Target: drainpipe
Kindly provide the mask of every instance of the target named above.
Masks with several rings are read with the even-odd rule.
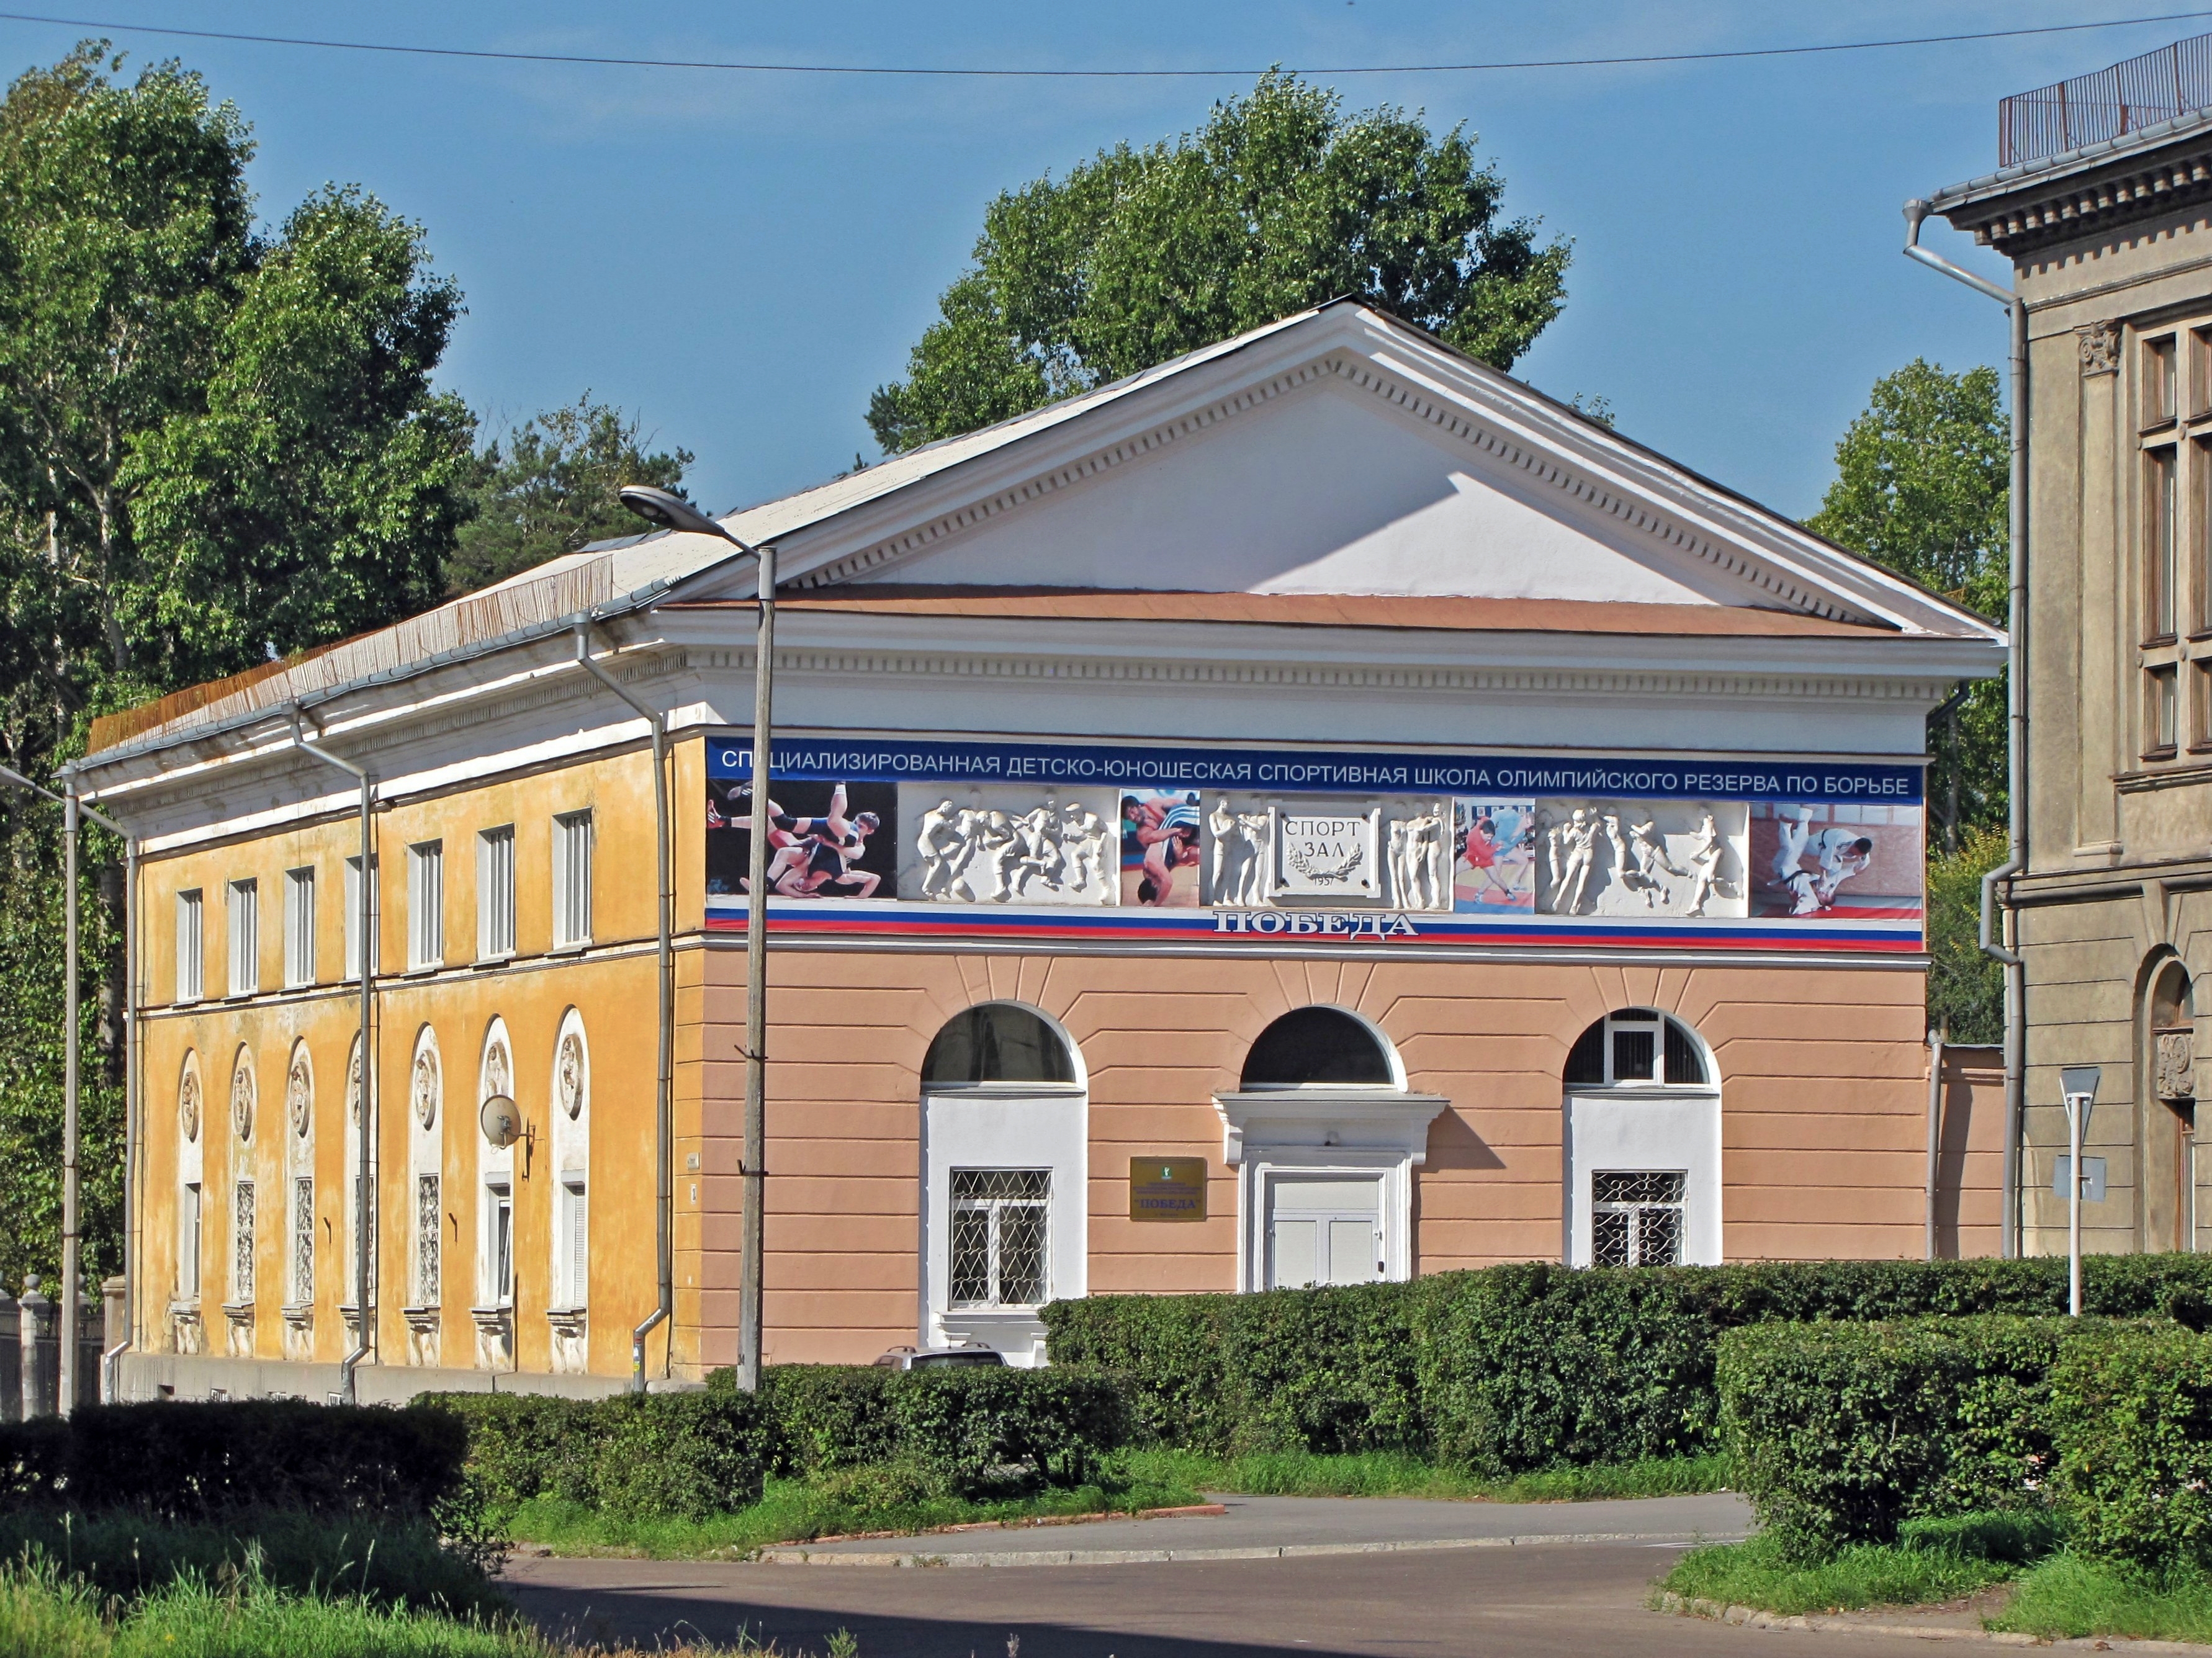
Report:
[[[2009,882],[2027,868],[2026,671],[2027,644],[2027,587],[2028,540],[2027,458],[2029,429],[2028,322],[2026,303],[2018,295],[1957,266],[1917,244],[1922,224],[1932,210],[1929,203],[1915,197],[1903,209],[1909,229],[1905,255],[1961,282],[2007,307],[2009,314],[2012,423],[2008,491],[2009,571],[2008,679],[2008,855],[2006,861],[1983,877],[1979,929],[1980,949],[2005,968],[2004,1054],[2006,1119],[2003,1158],[2002,1255],[2009,1259],[2021,1254],[2021,1149],[2024,1130],[2025,975]],[[1999,938],[1996,914],[1999,902],[2013,918],[2008,944]],[[2002,902],[1996,889],[2006,883]]]
[[[123,1011],[125,1073],[126,1149],[124,1189],[125,1215],[124,1327],[119,1338],[102,1354],[100,1397],[103,1402],[116,1402],[119,1395],[119,1360],[135,1344],[137,1274],[140,1253],[138,1161],[143,1143],[140,1090],[142,1074],[137,997],[139,950],[138,843],[136,837],[125,837],[125,1001]]]
[[[658,914],[658,1076],[655,1146],[658,1305],[632,1330],[632,1392],[646,1391],[646,1344],[651,1332],[672,1315],[672,1166],[673,1060],[672,880],[666,768],[665,718],[643,702],[592,659],[589,622],[580,616],[574,622],[575,661],[645,719],[651,732],[653,767],[659,889]]]
[[[356,1368],[373,1349],[370,1299],[372,1215],[372,1169],[374,1163],[378,1121],[373,1082],[376,1071],[372,1048],[373,987],[377,943],[373,935],[374,880],[373,856],[374,782],[368,772],[328,751],[306,736],[302,710],[295,703],[289,710],[295,748],[353,776],[359,782],[360,872],[356,927],[360,959],[359,1038],[362,1066],[358,1166],[356,1182],[355,1300],[360,1321],[355,1344],[341,1360],[340,1403],[357,1404]]]
[[[1931,1054],[1926,1139],[1924,1259],[1932,1261],[1937,1258],[1937,1213],[1942,1089],[1942,1071],[1947,1035],[1946,1027],[1930,1028],[1926,1039]]]

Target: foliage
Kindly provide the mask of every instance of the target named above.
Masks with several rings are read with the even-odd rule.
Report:
[[[1290,1450],[1217,1458],[1198,1452],[1154,1448],[1126,1452],[1119,1461],[1133,1477],[1199,1491],[1311,1497],[1395,1497],[1522,1503],[1657,1497],[1721,1491],[1728,1486],[1729,1469],[1724,1457],[1710,1455],[1553,1468],[1497,1480],[1479,1479],[1409,1453],[1381,1451],[1328,1455]]]
[[[2059,1455],[2053,1485],[2071,1517],[2073,1547],[2083,1556],[2163,1582],[2203,1576],[2212,1562],[2212,1337],[2168,1327],[2129,1331],[2107,1342],[2068,1345],[2051,1376],[2051,1419]]]
[[[1930,958],[1926,994],[1929,1025],[1948,1030],[1948,1040],[1959,1043],[1994,1045],[2002,1042],[2004,986],[2002,966],[1980,948],[1979,935],[1982,876],[2004,862],[2009,847],[2005,831],[1993,828],[1969,828],[1962,834],[1955,853],[1930,847],[1927,869],[1927,944]]]
[[[1221,1455],[1407,1451],[1486,1479],[1552,1467],[1705,1455],[1721,1448],[1714,1364],[1723,1331],[1775,1321],[2061,1313],[2066,1306],[2066,1262],[2025,1260],[1803,1262],[1719,1267],[1571,1269],[1537,1262],[1437,1274],[1407,1284],[1279,1291],[1251,1296],[1106,1296],[1051,1303],[1043,1310],[1055,1367],[1096,1368],[1121,1376],[1138,1441]],[[2172,1316],[2201,1324],[2212,1286],[2212,1258],[2175,1255],[2092,1256],[2085,1264],[2085,1297],[2090,1311],[2115,1317]]]
[[[2048,1373],[2063,1339],[2085,1339],[2078,1323],[2069,1320],[1983,1317],[1870,1323],[1779,1324],[1731,1331],[1722,1339],[1717,1375],[1723,1429],[1737,1479],[1765,1532],[1793,1557],[1815,1559],[1850,1543],[1892,1543],[1906,1520],[2043,1504],[2051,1450]]]
[[[253,149],[244,119],[176,64],[153,64],[126,82],[101,43],[87,43],[56,65],[21,76],[0,104],[0,761],[39,779],[80,752],[90,716],[377,625],[430,603],[466,504],[471,423],[465,408],[429,385],[460,305],[457,289],[430,272],[422,231],[356,188],[325,188],[289,213],[273,238],[258,234],[244,172]],[[62,898],[53,808],[7,793],[0,803],[0,1275],[55,1272],[58,1241]],[[83,1115],[88,1278],[118,1269],[122,1109],[120,847],[88,835],[81,896],[87,914],[82,1038],[89,1055]]]
[[[212,1403],[161,1402],[80,1407],[66,1422],[49,1418],[0,1426],[0,1511],[67,1508],[80,1515],[124,1509],[154,1519],[190,1522],[249,1509],[399,1518],[427,1516],[459,1486],[467,1436],[449,1414],[421,1408],[336,1410],[300,1400],[263,1400]]]
[[[2069,1552],[2045,1561],[2021,1577],[2010,1600],[1987,1622],[1992,1629],[2053,1641],[2104,1636],[2201,1643],[2212,1642],[2212,1582],[2184,1580],[2161,1588],[2136,1576]]]
[[[1002,420],[1342,295],[1357,295],[1503,370],[1518,358],[1563,307],[1569,246],[1559,240],[1539,248],[1534,221],[1499,222],[1504,184],[1494,167],[1476,166],[1472,138],[1458,127],[1437,138],[1418,117],[1389,106],[1346,116],[1335,94],[1272,70],[1245,96],[1218,103],[1201,130],[1138,150],[1122,145],[1077,166],[1061,180],[1043,177],[990,203],[972,268],[942,295],[939,314],[911,351],[906,379],[876,391],[866,419],[885,452],[898,452]]]
[[[1995,369],[1982,366],[1957,375],[1918,358],[1875,384],[1868,409],[1850,424],[1836,450],[1838,475],[1807,527],[1993,620],[2006,618],[2009,590],[2008,507],[2010,432]],[[1972,683],[1956,706],[1930,719],[1929,817],[1946,852],[1956,853],[1965,832],[2004,823],[2007,809],[2005,687],[2002,677]]]
[[[683,448],[647,453],[641,444],[640,422],[617,408],[592,402],[587,392],[574,404],[538,414],[481,448],[474,459],[473,513],[445,566],[445,587],[454,594],[482,588],[596,541],[633,535],[645,527],[621,505],[618,492],[626,484],[641,484],[680,492],[684,473],[696,457]]]
[[[1748,1606],[1790,1616],[1950,1600],[1964,1597],[2011,1577],[2016,1569],[2010,1562],[1948,1551],[1860,1543],[1809,1561],[1790,1552],[1778,1536],[1761,1534],[1742,1543],[1691,1550],[1660,1582],[1659,1592],[1723,1606]]]

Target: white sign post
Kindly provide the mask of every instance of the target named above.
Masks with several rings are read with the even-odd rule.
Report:
[[[2086,1139],[2101,1072],[2100,1066],[2089,1066],[2061,1068],[2062,1091],[2068,1125],[2070,1157],[2069,1190],[2069,1316],[2079,1317],[2082,1311],[2081,1217],[2083,1177],[2082,1146]]]

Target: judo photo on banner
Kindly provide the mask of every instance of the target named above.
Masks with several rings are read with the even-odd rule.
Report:
[[[1755,915],[1799,918],[1887,920],[1918,918],[1923,912],[1923,809],[1919,805],[1833,803],[1755,802],[1750,805],[1750,865]]]
[[[1121,902],[1125,904],[1194,908],[1200,903],[1203,828],[1200,793],[1193,789],[1125,791],[1121,802]]]
[[[1461,799],[1456,802],[1451,908],[1462,913],[1528,914],[1534,909],[1535,825],[1534,800],[1502,801]]]
[[[790,899],[860,899],[895,896],[897,792],[896,784],[774,780],[771,784],[768,884],[776,896]],[[708,890],[710,895],[743,895],[749,890],[750,783],[716,778],[708,788]]]

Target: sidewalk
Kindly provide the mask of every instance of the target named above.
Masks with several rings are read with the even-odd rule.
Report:
[[[1092,1565],[1177,1561],[1250,1559],[1574,1543],[1739,1540],[1751,1528],[1748,1504],[1732,1492],[1661,1498],[1524,1504],[1446,1502],[1419,1499],[1220,1496],[1224,1515],[1102,1521],[1077,1526],[941,1533],[900,1540],[868,1539],[808,1544],[763,1550],[760,1560],[780,1564],[915,1567]]]

